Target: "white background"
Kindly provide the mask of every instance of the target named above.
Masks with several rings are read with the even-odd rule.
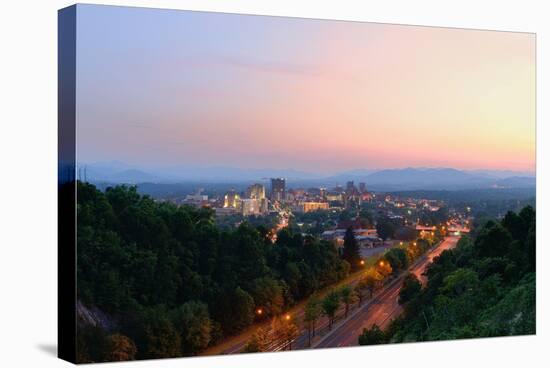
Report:
[[[27,1],[5,0],[0,3],[0,337],[0,367],[61,367],[70,365],[56,358],[57,232],[56,228],[57,106],[57,9],[67,6],[72,2],[55,0]],[[548,187],[548,142],[550,39],[550,11],[544,8],[546,1],[464,0],[456,1],[346,1],[264,0],[236,1],[203,0],[199,1],[101,1],[106,4],[128,5],[333,19],[537,32],[537,163],[537,244],[537,311],[537,336],[352,348],[269,354],[260,354],[123,363],[125,367],[283,367],[306,366],[327,367],[344,366],[471,367],[494,366],[505,367],[546,366],[550,363],[549,288],[548,271],[544,268],[548,259]]]

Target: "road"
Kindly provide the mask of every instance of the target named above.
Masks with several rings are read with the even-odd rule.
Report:
[[[230,337],[221,343],[211,347],[200,353],[200,355],[232,354],[241,352],[250,338],[257,329],[261,327],[268,327],[272,321],[268,320],[261,323],[256,323],[245,330],[238,335]],[[362,276],[362,272],[356,272],[338,283],[338,284],[325,288],[324,292],[319,293],[321,297],[333,289],[345,285],[355,285]],[[304,307],[307,301],[306,299],[286,312],[291,315],[294,321],[301,327],[304,314]],[[307,346],[307,334],[303,330],[301,335],[293,345],[293,348],[299,348]],[[320,330],[328,325],[328,321],[320,321],[317,328]]]
[[[337,320],[332,332],[328,332],[328,318],[320,318],[317,326],[318,336],[314,339],[313,347],[346,346],[356,345],[358,336],[362,330],[363,326],[371,326],[374,322],[382,328],[387,326],[391,320],[401,312],[400,307],[397,302],[398,295],[404,275],[389,284],[375,296],[373,300],[364,304],[358,308],[356,304],[350,308],[350,318],[343,324],[339,324],[343,317],[344,306],[341,306],[337,313]],[[260,327],[269,326],[270,320],[259,324],[255,324],[238,335],[229,338],[222,342],[203,351],[200,355],[211,355],[240,353],[254,332]],[[444,250],[454,247],[459,237],[448,237],[436,248],[416,262],[411,269],[423,282],[424,278],[421,275],[428,264]],[[308,341],[307,334],[302,327],[305,301],[288,311],[288,312],[300,327],[301,334],[292,344],[292,349],[301,349],[308,348]],[[342,285],[354,285],[361,277],[363,273],[357,272],[338,284],[327,288],[326,292]],[[347,341],[346,345],[340,344],[343,339]],[[336,345],[332,345],[331,341],[336,341]]]
[[[401,307],[398,303],[398,297],[404,276],[402,276],[389,284],[369,302],[365,304],[352,313],[350,317],[344,322],[334,327],[332,332],[327,334],[317,342],[313,344],[313,348],[337,347],[358,345],[358,337],[364,328],[369,328],[374,324],[378,325],[381,329],[385,329],[393,319],[397,317],[402,311]],[[427,280],[422,274],[428,265],[437,256],[445,250],[455,247],[460,237],[449,236],[437,247],[414,264],[410,271],[416,275],[424,284]]]

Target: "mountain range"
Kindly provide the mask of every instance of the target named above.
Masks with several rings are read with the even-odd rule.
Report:
[[[409,168],[376,170],[368,169],[359,169],[342,172],[338,174],[330,176],[290,169],[247,169],[222,166],[206,167],[181,166],[161,168],[140,168],[115,161],[82,165],[79,171],[80,178],[91,182],[124,183],[134,184],[147,182],[154,183],[200,182],[211,183],[240,183],[258,181],[265,181],[272,177],[285,177],[289,186],[345,185],[347,181],[365,182],[368,188],[375,190],[417,190],[421,189],[440,190],[451,190],[485,188],[534,188],[537,180],[533,174],[526,172],[491,170],[460,170],[452,168]]]

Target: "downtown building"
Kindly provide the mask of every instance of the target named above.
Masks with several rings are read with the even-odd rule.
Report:
[[[329,208],[329,203],[327,202],[305,201],[297,203],[293,206],[292,207],[293,211],[298,212],[304,213],[321,210],[328,210]]]
[[[271,198],[269,198],[273,201],[277,201],[281,202],[281,201],[285,200],[286,190],[286,180],[283,178],[271,178]]]

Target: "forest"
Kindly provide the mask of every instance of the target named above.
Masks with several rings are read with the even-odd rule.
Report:
[[[139,194],[134,186],[107,187],[103,192],[90,183],[77,182],[77,289],[78,301],[89,310],[95,310],[106,316],[108,323],[90,323],[80,316],[78,321],[77,358],[79,363],[186,356],[195,355],[223,338],[240,332],[255,321],[279,315],[299,301],[311,295],[317,290],[343,279],[350,271],[349,263],[339,258],[333,245],[288,229],[280,230],[275,244],[270,240],[268,227],[245,222],[235,229],[217,227],[212,209],[182,206],[156,201],[149,196]],[[261,308],[262,314],[254,313]]]
[[[535,280],[536,226],[536,215],[533,207],[527,206],[517,213],[510,211],[500,220],[489,220],[478,224],[471,236],[463,236],[455,249],[445,251],[433,261],[426,271],[428,281],[424,288],[414,275],[407,275],[399,296],[399,302],[405,309],[401,317],[395,320],[387,331],[382,331],[376,325],[364,330],[359,337],[359,344],[364,345],[390,343],[533,334],[536,330],[536,284]]]

